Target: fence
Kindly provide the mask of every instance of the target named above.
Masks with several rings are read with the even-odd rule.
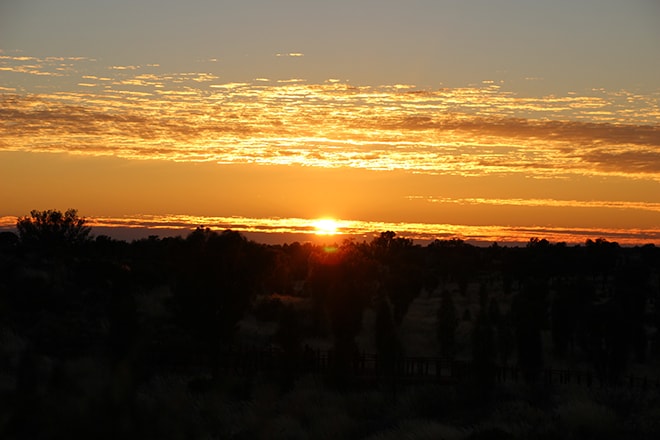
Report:
[[[282,369],[287,369],[297,373],[325,374],[341,368],[355,377],[374,377],[393,376],[403,379],[419,379],[447,381],[451,380],[453,367],[449,359],[437,357],[401,357],[386,361],[377,355],[364,353],[357,353],[347,357],[339,357],[333,351],[314,349],[307,347],[298,353],[291,355],[275,349],[259,349],[240,347],[235,347],[230,350],[223,351],[220,356],[220,366],[224,369],[240,374],[252,373],[259,371],[274,371]]]
[[[376,355],[362,352],[340,357],[330,350],[323,350],[306,347],[300,351],[292,354],[273,348],[251,347],[238,346],[222,350],[217,358],[217,368],[238,375],[246,375],[261,372],[280,372],[285,371],[291,374],[311,374],[324,375],[338,372],[355,378],[374,381],[390,379],[405,383],[426,383],[455,384],[471,380],[477,373],[474,365],[468,362],[456,361],[441,357],[406,356],[386,360]],[[629,388],[660,390],[660,378],[639,377],[630,375],[622,377],[615,381],[608,380],[590,371],[548,368],[541,371],[537,380],[546,385],[575,385],[588,387],[625,386]],[[183,359],[179,356],[152,353],[150,357],[152,365],[157,364],[159,368],[185,370],[210,367],[211,363],[206,357],[199,356]],[[525,381],[522,372],[517,366],[498,366],[494,365],[487,370],[488,377],[495,383],[521,383]]]

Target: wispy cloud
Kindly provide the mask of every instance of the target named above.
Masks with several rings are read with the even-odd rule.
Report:
[[[0,66],[0,71],[10,72],[15,73],[20,73],[39,76],[52,76],[54,77],[63,76],[63,74],[58,72],[50,71],[43,70],[43,66],[38,64],[24,64],[26,65],[8,66]]]
[[[454,198],[427,196],[408,196],[408,199],[417,200],[422,200],[432,203],[470,205],[524,206],[529,207],[583,208],[611,209],[626,210],[637,210],[655,212],[660,212],[660,203],[654,202],[632,201],[590,200],[569,200],[524,198]]]
[[[77,71],[72,66],[95,62],[95,59],[83,57],[36,57],[20,55],[0,55],[0,73],[7,72],[17,74],[25,74],[30,76],[43,77],[65,77]]]
[[[136,70],[140,69],[140,66],[132,65],[128,65],[124,66],[120,65],[115,65],[117,66],[110,66],[109,69],[112,70]]]

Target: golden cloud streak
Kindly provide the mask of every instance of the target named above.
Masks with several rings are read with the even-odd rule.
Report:
[[[579,208],[623,209],[624,210],[638,210],[654,212],[660,212],[660,203],[649,202],[590,200],[572,200],[538,199],[504,198],[447,198],[428,196],[408,196],[409,199],[419,199],[434,203],[447,203],[454,204],[515,206],[536,207]]]

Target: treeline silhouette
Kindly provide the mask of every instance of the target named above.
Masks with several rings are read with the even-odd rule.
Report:
[[[238,325],[249,314],[261,322],[276,322],[276,329],[262,350],[276,348],[279,357],[271,377],[286,390],[304,370],[299,366],[314,349],[307,345],[310,338],[329,338],[331,365],[324,370],[329,386],[356,387],[354,364],[365,353],[355,340],[363,329],[365,312],[373,313],[374,361],[384,382],[395,376],[403,361],[417,354],[403,344],[400,329],[412,302],[421,295],[440,295],[435,331],[428,337],[435,340],[438,360],[455,365],[467,364],[463,376],[480,398],[488,398],[505,368],[515,368],[527,384],[539,383],[554,361],[584,360],[594,377],[602,383],[621,384],[631,363],[652,363],[660,360],[660,311],[657,306],[660,295],[660,250],[652,244],[628,248],[599,238],[576,246],[533,238],[525,247],[473,246],[459,239],[437,240],[423,247],[388,230],[368,242],[346,241],[330,248],[307,243],[272,245],[259,244],[232,230],[214,231],[201,226],[184,237],[151,237],[130,242],[95,235],[76,211],[35,211],[17,220],[17,232],[0,232],[0,304],[2,340],[0,366],[10,385],[2,386],[2,435],[7,438],[40,437],[36,434],[62,421],[57,418],[76,416],[85,404],[113,427],[107,437],[121,436],[138,422],[136,396],[141,384],[173,365],[192,374],[204,371],[190,386],[205,389],[230,373],[227,355],[243,344]],[[465,321],[471,322],[469,358],[459,353],[457,329]],[[476,289],[478,306],[461,310],[457,304]],[[81,434],[95,432],[95,418],[78,423]],[[96,367],[84,370],[81,359]]]

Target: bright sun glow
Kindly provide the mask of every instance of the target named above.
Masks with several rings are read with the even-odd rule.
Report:
[[[318,235],[333,235],[337,233],[339,226],[337,222],[333,219],[326,218],[320,219],[314,222],[315,233]]]

